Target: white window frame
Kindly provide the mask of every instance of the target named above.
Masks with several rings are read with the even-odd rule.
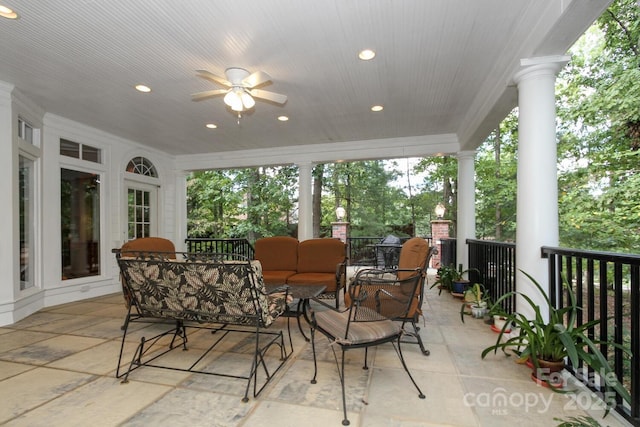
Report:
[[[39,292],[42,288],[42,221],[42,173],[41,128],[33,124],[35,122],[24,118],[23,114],[18,114],[15,123],[16,128],[15,139],[17,142],[18,154],[17,163],[20,156],[25,158],[33,162],[32,202],[32,211],[33,217],[30,219],[33,225],[31,238],[33,247],[29,251],[31,274],[32,286],[22,289],[21,288],[19,269],[19,259],[20,255],[19,242],[19,234],[18,240],[14,243],[18,253],[16,260],[18,267],[18,279],[14,286],[16,294],[25,297]],[[31,141],[21,138],[22,133],[19,128],[27,125],[32,129]],[[15,173],[20,172],[16,169]]]
[[[100,261],[100,274],[83,277],[62,280],[61,262],[62,256],[62,251],[58,262],[58,279],[62,285],[71,285],[96,282],[95,280],[109,278],[110,270],[109,256],[111,249],[106,231],[107,223],[109,219],[107,207],[108,203],[106,190],[108,179],[108,175],[106,169],[103,164],[60,155],[58,164],[59,174],[61,169],[70,169],[76,171],[97,174],[100,181],[100,189],[99,193],[100,201],[100,207],[99,211],[100,219],[99,233],[100,243],[99,247]],[[87,144],[102,150],[102,156],[106,155],[105,148],[88,140]],[[60,228],[62,219],[60,215],[60,220],[58,224],[58,234],[60,238],[58,245],[59,251],[61,248],[61,241]],[[63,139],[68,139],[77,142],[76,140],[61,136],[59,137]]]

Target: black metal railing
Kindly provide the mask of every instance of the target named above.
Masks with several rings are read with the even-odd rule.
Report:
[[[455,238],[441,238],[440,241],[440,248],[438,249],[440,254],[440,265],[443,266],[457,266],[457,258],[456,254],[457,242]]]
[[[247,239],[228,239],[206,238],[187,238],[185,241],[187,247],[187,251],[191,253],[209,253],[232,254],[242,255],[250,259],[254,259],[254,249]]]
[[[375,244],[380,242],[382,238],[380,237],[347,237],[349,265],[376,265],[376,255]]]
[[[600,349],[610,362],[617,377],[629,391],[632,399],[630,404],[625,403],[619,395],[615,396],[616,410],[636,426],[640,426],[640,355],[637,354],[640,349],[640,256],[635,255],[588,251],[550,247],[542,247],[542,258],[548,258],[550,299],[556,307],[562,307],[567,304],[567,293],[562,291],[564,282],[570,284],[575,293],[578,305],[582,308],[582,317],[578,316],[578,323],[582,324],[595,319],[600,319],[600,323],[589,331],[590,336],[597,340],[613,342],[635,353],[630,356],[621,349],[601,344]],[[571,367],[582,374],[577,377],[596,392],[603,392],[597,376],[589,370],[585,373],[582,367]]]
[[[226,253],[242,255],[254,259],[254,249],[247,239],[230,239],[208,238],[187,238],[185,241],[188,252],[193,252]],[[370,265],[375,266],[377,261],[375,245],[380,242],[384,237],[349,237],[347,241],[349,265]],[[430,236],[424,237],[431,246],[432,240]],[[401,242],[405,241],[409,238],[400,238]]]
[[[468,268],[473,269],[469,274],[469,279],[474,282],[482,283],[488,292],[492,300],[495,301],[503,295],[516,290],[516,266],[515,243],[509,243],[483,240],[467,239],[466,242],[468,246],[469,256],[469,263]],[[503,300],[501,305],[507,312],[512,313],[515,309],[515,297]]]
[[[375,266],[378,262],[378,255],[376,247],[376,244],[379,244],[384,237],[375,236],[377,237],[348,237],[347,240],[349,263],[351,265],[356,265]],[[432,240],[431,236],[424,236],[430,247],[432,244]],[[400,237],[400,242],[403,243],[410,238],[408,237]]]

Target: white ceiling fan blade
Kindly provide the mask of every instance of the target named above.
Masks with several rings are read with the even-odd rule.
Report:
[[[258,86],[271,80],[271,77],[266,73],[262,71],[258,71],[253,73],[244,79],[243,78],[242,82],[245,87],[252,88]]]
[[[209,98],[215,96],[221,95],[226,93],[230,90],[228,89],[218,89],[214,90],[211,90],[195,93],[191,95],[193,101],[198,101]]]
[[[254,97],[263,99],[268,100],[280,104],[284,104],[287,100],[287,96],[285,95],[259,89],[253,89],[248,92]]]
[[[197,73],[199,73],[199,76],[208,80],[227,86],[232,86],[232,83],[227,80],[226,79],[216,75],[206,70],[196,70]]]

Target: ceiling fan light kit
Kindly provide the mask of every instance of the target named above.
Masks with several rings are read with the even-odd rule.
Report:
[[[271,77],[267,73],[259,71],[253,73],[241,68],[233,67],[227,69],[225,72],[226,79],[215,75],[205,70],[197,70],[199,76],[206,79],[228,87],[230,89],[219,89],[200,92],[192,94],[192,100],[197,101],[224,94],[223,102],[235,112],[239,113],[253,108],[256,103],[255,98],[268,100],[280,104],[284,104],[288,98],[284,95],[255,88],[271,81]]]

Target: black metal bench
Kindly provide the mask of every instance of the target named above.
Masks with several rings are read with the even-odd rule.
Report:
[[[249,387],[253,381],[253,397],[257,396],[290,356],[286,349],[282,330],[266,330],[287,309],[288,291],[284,289],[267,294],[263,283],[260,263],[237,255],[176,253],[176,259],[170,259],[166,253],[137,252],[114,250],[121,273],[125,290],[131,296],[125,320],[116,376],[126,383],[131,372],[140,367],[145,366],[243,379],[247,380],[243,402],[248,400]],[[245,375],[232,375],[227,372],[217,372],[210,366],[206,371],[195,367],[230,333],[255,334],[255,344],[251,366]],[[196,361],[183,367],[176,367],[162,363],[162,356],[175,349],[187,350],[187,331],[191,328],[211,330],[213,342]],[[149,322],[155,324],[153,336],[142,337],[125,372],[121,372],[122,359],[130,326],[134,322]],[[279,353],[276,364],[266,357],[267,352],[276,348]],[[163,325],[162,331],[158,333],[157,325]],[[258,387],[258,373],[263,384]]]

